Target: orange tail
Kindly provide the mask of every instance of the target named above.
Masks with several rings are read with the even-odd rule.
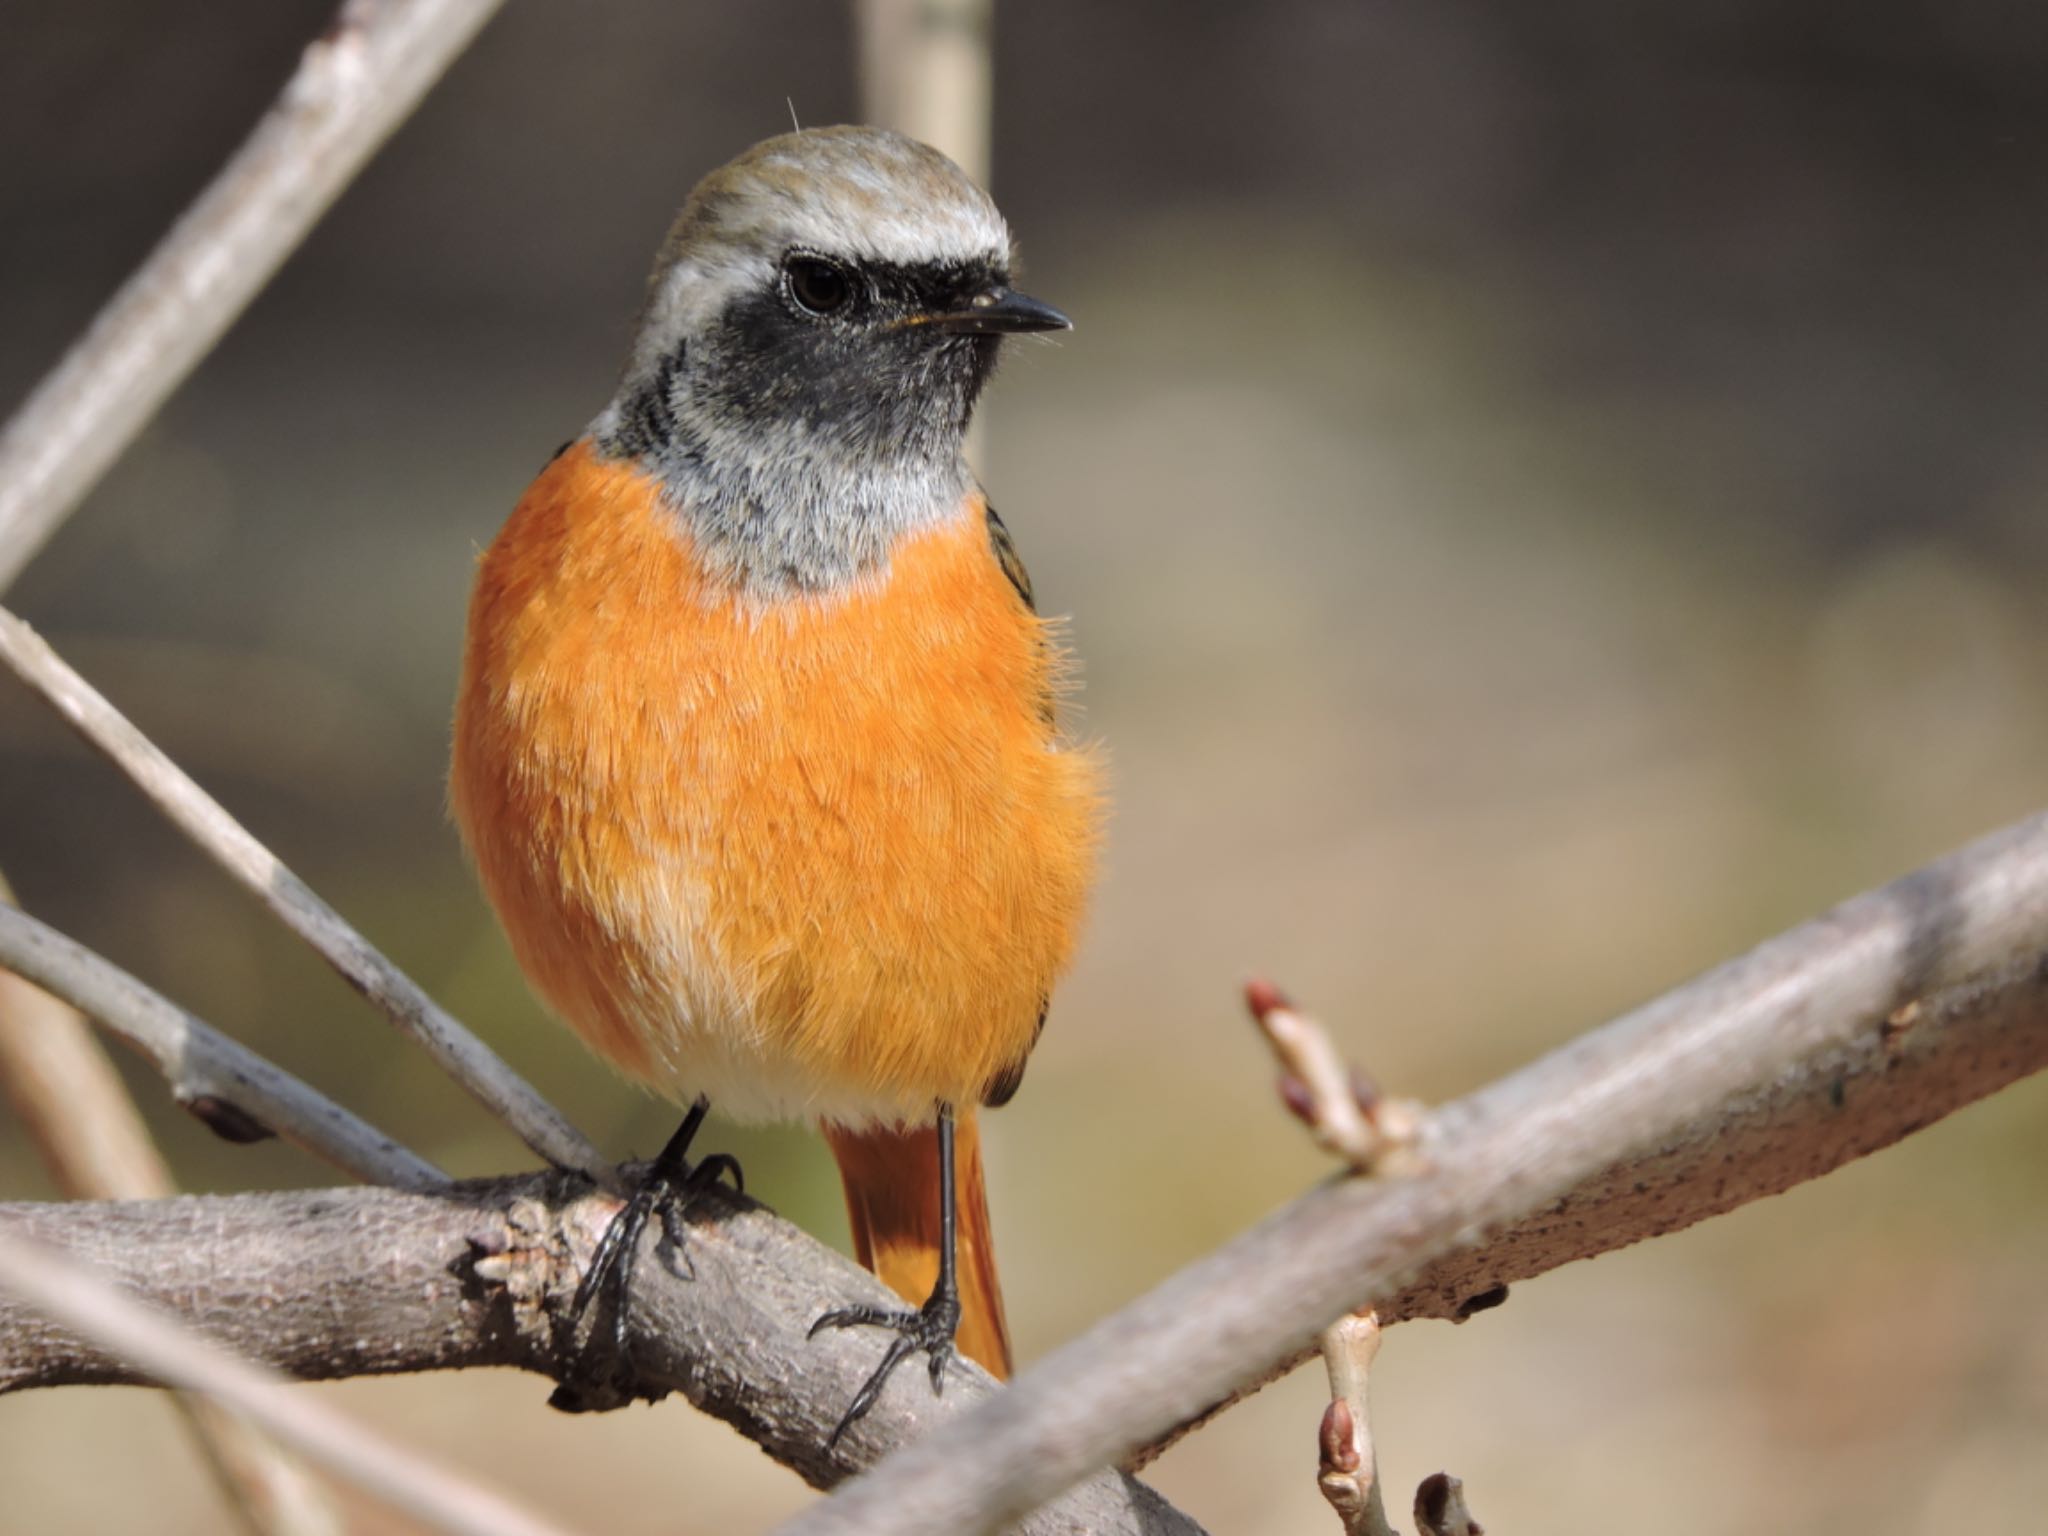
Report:
[[[828,1123],[821,1128],[840,1167],[857,1259],[913,1305],[922,1305],[937,1280],[939,1264],[939,1165],[936,1127],[851,1130]],[[995,1262],[985,1194],[977,1117],[968,1112],[957,1117],[955,1136],[957,1271],[962,1311],[956,1342],[959,1351],[1003,1379],[1011,1373],[1011,1351]]]

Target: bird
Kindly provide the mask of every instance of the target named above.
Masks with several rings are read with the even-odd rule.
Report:
[[[609,1230],[589,1273],[627,1272],[648,1213],[736,1164],[685,1156],[709,1105],[740,1123],[793,1118],[820,1126],[841,1173],[856,1254],[907,1306],[838,1308],[812,1328],[881,1327],[891,1340],[833,1433],[834,1443],[874,1402],[898,1363],[922,1351],[936,1393],[956,1351],[1007,1377],[1013,1361],[987,1213],[978,1113],[1016,1094],[1056,983],[1072,961],[1095,871],[1106,802],[1102,750],[1068,729],[1074,666],[1059,624],[1039,615],[1026,565],[962,452],[969,421],[1008,338],[1070,329],[1066,315],[1013,287],[1014,239],[990,195],[936,149],[881,127],[835,126],[784,133],[749,148],[694,187],[660,247],[616,391],[589,425],[545,466],[479,560],[468,613],[448,781],[451,813],[519,965],[545,1004],[619,1073],[689,1108],[680,1128]]]

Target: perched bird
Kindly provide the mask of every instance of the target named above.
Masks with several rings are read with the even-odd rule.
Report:
[[[541,472],[481,561],[469,615],[450,778],[453,813],[521,966],[540,995],[598,1054],[628,1076],[693,1107],[656,1171],[672,1181],[707,1101],[737,1119],[798,1118],[819,1122],[841,1169],[858,1256],[916,1309],[829,1312],[817,1325],[879,1324],[897,1335],[839,1428],[866,1410],[899,1360],[925,1350],[935,1389],[954,1346],[1002,1376],[1011,1360],[983,1189],[976,1110],[1014,1095],[1075,939],[1092,873],[1101,803],[1098,763],[1056,721],[1069,666],[1007,532],[962,458],[963,434],[1007,335],[1067,328],[1060,312],[1011,288],[1012,237],[989,196],[935,149],[879,128],[837,127],[794,132],[759,143],[697,185],[661,248],[618,390],[593,423]],[[612,1231],[629,1259],[649,1202],[636,1197]]]

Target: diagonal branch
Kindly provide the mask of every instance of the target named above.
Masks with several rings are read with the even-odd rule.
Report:
[[[791,1536],[989,1532],[1309,1352],[1318,1330],[1343,1313],[1373,1306],[1383,1320],[1453,1315],[1501,1285],[1574,1258],[1675,1229],[1837,1167],[2048,1064],[2048,817],[2034,817],[1816,919],[1425,1119],[1418,1172],[1378,1182],[1343,1178],[1317,1188],[1018,1377],[1010,1389],[947,1423],[782,1529]]]
[[[291,1074],[215,1030],[116,967],[18,909],[0,901],[0,965],[96,1019],[154,1062],[178,1103],[233,1140],[275,1133],[358,1179],[424,1191],[447,1184],[446,1174]]]
[[[135,783],[153,804],[339,973],[542,1158],[608,1184],[613,1173],[592,1145],[493,1051],[445,1011],[249,833],[54,652],[24,621],[0,608],[0,659]]]
[[[294,76],[247,141],[96,318],[85,334],[0,431],[0,592],[5,589],[253,298],[356,174],[497,9],[502,0],[347,0],[326,32],[308,47]]]

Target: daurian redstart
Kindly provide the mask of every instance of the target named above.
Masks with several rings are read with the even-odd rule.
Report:
[[[660,251],[619,388],[588,429],[544,468],[482,560],[472,601],[454,735],[452,806],[487,893],[533,986],[603,1059],[694,1110],[661,1162],[675,1169],[707,1099],[735,1118],[819,1121],[840,1165],[858,1256],[917,1310],[831,1312],[819,1325],[880,1324],[898,1335],[840,1428],[864,1411],[901,1358],[926,1350],[935,1387],[954,1345],[1000,1376],[1011,1362],[983,1189],[976,1110],[1014,1095],[1074,942],[1092,872],[1101,800],[1097,760],[1062,735],[1056,714],[1068,667],[1007,532],[962,458],[963,433],[1007,335],[1067,328],[1063,314],[1011,288],[1012,237],[990,198],[939,152],[887,130],[844,126],[782,135],[752,148],[695,187]]]

